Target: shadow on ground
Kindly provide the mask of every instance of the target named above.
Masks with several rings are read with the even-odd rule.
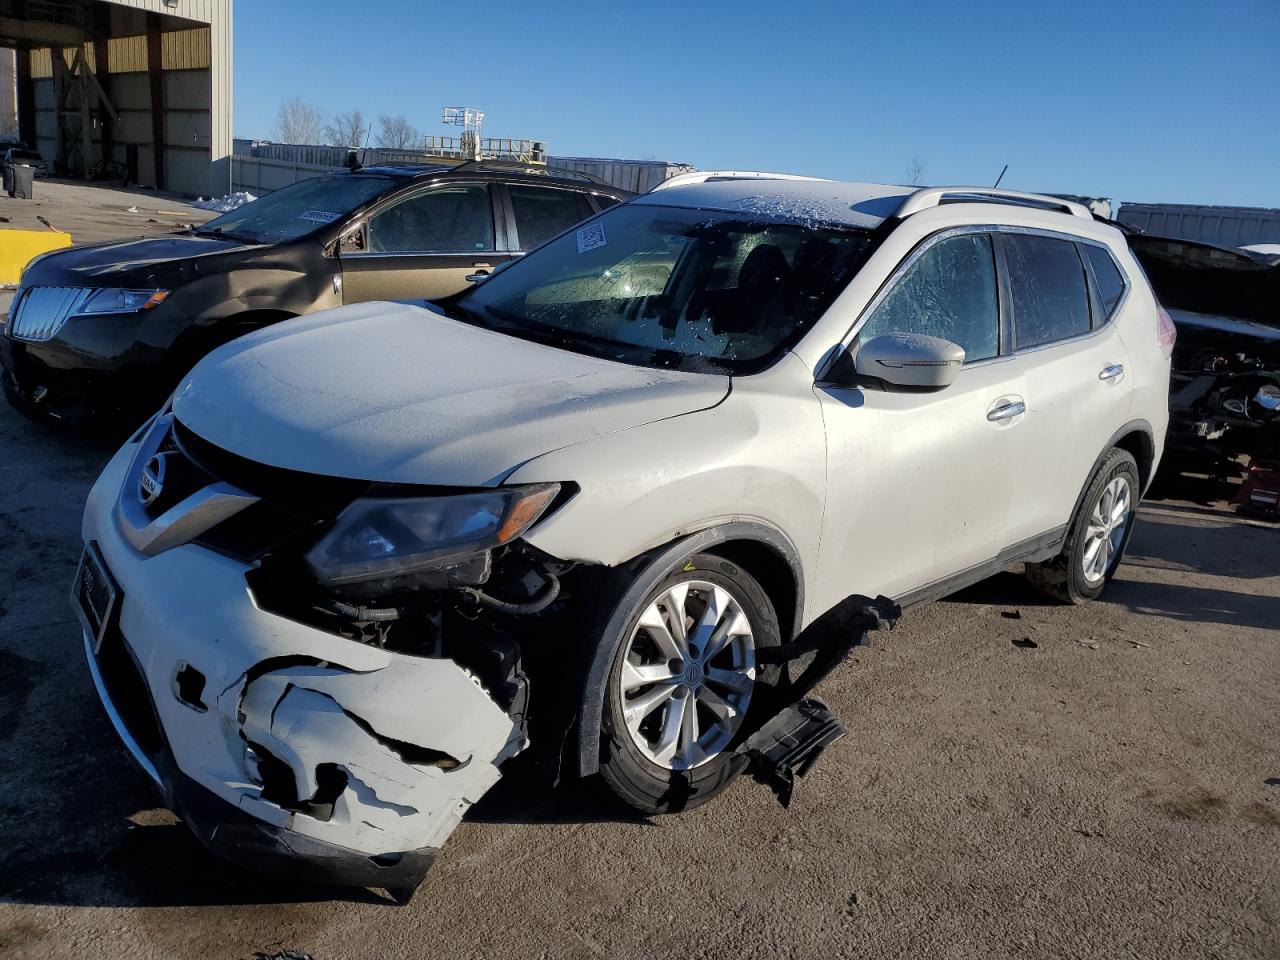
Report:
[[[1162,505],[1159,514],[1149,510],[1142,514],[1128,549],[1125,562],[1140,566],[1249,580],[1272,576],[1280,567],[1276,560],[1276,531],[1267,526],[1248,522],[1231,513],[1215,512],[1181,505]],[[1219,522],[1201,522],[1210,518]]]
[[[25,705],[37,701],[48,672],[38,662],[3,654],[0,669],[8,680],[0,704],[0,741],[5,756],[21,758],[9,776],[29,775],[31,780],[0,808],[0,902],[82,906],[201,906],[338,901],[371,903],[386,902],[379,892],[310,884],[295,879],[258,875],[224,862],[205,849],[176,817],[161,808],[158,795],[117,741],[98,705],[79,700],[64,722],[34,728]],[[504,779],[474,807],[467,819],[496,823],[552,824],[617,821],[644,822],[610,798],[593,782],[572,781],[554,787],[551,769],[520,758],[504,769]],[[49,753],[10,750],[17,735],[44,743]]]

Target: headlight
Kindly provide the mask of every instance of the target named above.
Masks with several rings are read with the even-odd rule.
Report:
[[[143,311],[153,309],[165,300],[170,292],[166,290],[144,290],[113,288],[106,288],[94,291],[80,308],[79,314],[123,313]]]
[[[375,579],[403,576],[440,567],[516,539],[541,516],[560,490],[560,485],[551,483],[440,497],[404,498],[363,498],[354,502],[340,514],[331,530],[306,554],[306,562],[315,577],[323,584],[340,585]]]

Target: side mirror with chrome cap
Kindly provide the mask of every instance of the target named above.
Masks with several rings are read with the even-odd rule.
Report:
[[[940,338],[919,334],[895,332],[876,336],[857,347],[853,360],[854,371],[858,379],[879,381],[888,388],[923,391],[942,390],[954,381],[964,363],[965,350],[957,344]]]

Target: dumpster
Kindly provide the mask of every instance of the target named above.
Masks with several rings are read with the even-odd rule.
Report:
[[[22,199],[33,199],[33,187],[34,167],[18,164],[5,164],[3,172],[3,183],[5,191],[10,197]]]

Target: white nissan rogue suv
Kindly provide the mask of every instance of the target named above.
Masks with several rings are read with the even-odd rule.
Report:
[[[853,594],[910,604],[941,596],[1018,562],[1041,589],[1074,604],[1097,596],[1118,565],[1164,441],[1173,329],[1119,232],[1071,201],[983,188],[910,188],[754,174],[693,174],[601,213],[440,303],[369,302],[289,320],[225,345],[199,363],[163,410],[116,454],[91,492],[83,521],[85,552],[74,588],[91,672],[113,722],[136,759],[208,846],[247,865],[344,883],[411,889],[466,810],[499,778],[499,766],[534,743],[546,743],[557,769],[596,774],[629,805],[648,813],[681,809],[711,798],[747,766],[742,747],[776,711],[796,638]]]

